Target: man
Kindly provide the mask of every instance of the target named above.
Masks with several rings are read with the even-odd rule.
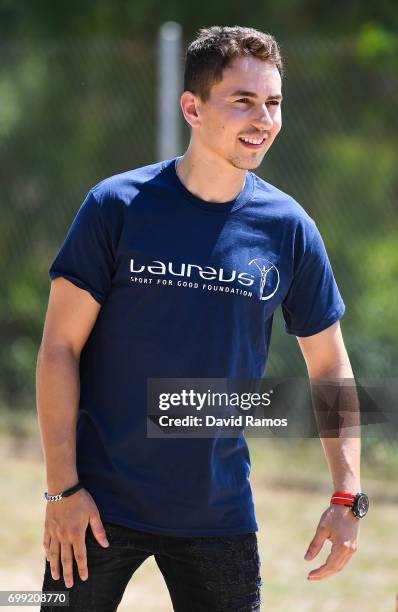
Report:
[[[50,271],[52,282],[38,365],[38,410],[47,470],[48,494],[57,496],[47,504],[44,543],[47,558],[43,591],[69,589],[70,610],[115,610],[134,571],[149,555],[154,555],[168,587],[175,611],[183,612],[199,610],[260,610],[260,583],[254,508],[249,482],[250,463],[245,438],[153,439],[146,436],[146,387],[148,378],[262,378],[267,358],[273,312],[281,304],[288,332],[297,336],[311,378],[353,378],[339,325],[344,309],[319,231],[305,211],[290,197],[253,174],[281,129],[281,89],[282,59],[274,37],[245,27],[213,27],[202,30],[187,52],[181,109],[191,129],[190,145],[183,156],[109,178],[90,190]],[[328,538],[334,545],[325,564],[309,573],[309,580],[321,580],[341,570],[352,556],[358,541],[358,520],[351,510],[360,488],[359,472],[360,440],[324,438],[323,443],[337,494],[322,516],[305,558],[311,561]]]

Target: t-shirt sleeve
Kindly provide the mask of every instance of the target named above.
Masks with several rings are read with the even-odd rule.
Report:
[[[114,261],[111,241],[105,223],[100,205],[91,191],[90,191],[80,208],[68,232],[64,242],[49,270],[51,280],[62,276],[80,288],[89,292],[98,303],[103,304],[110,289],[112,280]]]
[[[315,225],[315,231],[308,248],[304,253],[299,264],[288,292],[282,304],[282,310],[285,322],[286,332],[301,337],[309,336],[324,330],[342,317],[345,311],[345,306],[336,283],[323,240]]]

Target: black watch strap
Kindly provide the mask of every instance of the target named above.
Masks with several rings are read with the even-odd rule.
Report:
[[[44,496],[47,501],[57,501],[65,497],[67,497],[73,494],[83,488],[83,486],[80,482],[75,485],[58,494],[52,495],[48,494],[48,492],[44,492]]]

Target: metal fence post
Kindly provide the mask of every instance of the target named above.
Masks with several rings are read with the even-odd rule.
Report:
[[[157,152],[158,160],[169,159],[180,154],[181,141],[180,128],[181,114],[179,100],[182,90],[182,26],[175,22],[166,22],[159,28],[158,43],[158,62],[157,129]]]

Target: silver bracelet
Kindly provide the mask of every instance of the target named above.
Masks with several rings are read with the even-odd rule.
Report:
[[[69,496],[76,492],[82,488],[83,488],[83,486],[80,482],[75,485],[71,487],[60,493],[54,495],[50,495],[47,491],[44,494],[44,498],[48,501],[57,501]]]

